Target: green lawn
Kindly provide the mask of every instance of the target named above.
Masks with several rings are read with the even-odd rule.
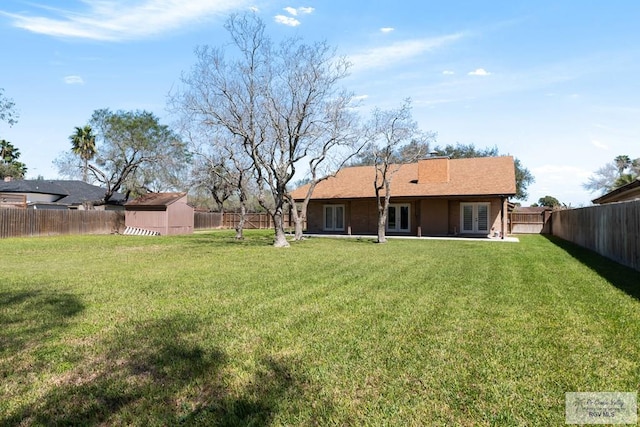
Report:
[[[547,426],[564,424],[565,391],[639,391],[640,370],[640,274],[574,246],[540,236],[523,236],[519,244],[471,241],[395,240],[380,246],[369,240],[310,239],[286,249],[273,249],[269,232],[248,232],[245,242],[234,242],[232,232],[215,232],[176,237],[86,236],[0,240],[0,425],[98,425],[375,425]]]

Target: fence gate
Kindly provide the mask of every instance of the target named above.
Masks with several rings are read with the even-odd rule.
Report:
[[[519,212],[515,211],[510,214],[510,234],[546,234],[550,233],[550,222],[551,212],[547,210],[540,212]]]

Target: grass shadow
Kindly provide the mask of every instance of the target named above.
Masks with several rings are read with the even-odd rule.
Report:
[[[206,348],[199,344],[196,318],[177,316],[164,319],[127,324],[95,345],[96,349],[84,355],[81,363],[55,380],[55,387],[51,387],[35,404],[25,404],[6,418],[0,418],[0,425],[204,425],[208,426],[253,425],[268,425],[277,411],[279,399],[297,385],[285,361],[278,361],[267,358],[260,361],[259,369],[247,387],[239,389],[230,387],[229,371],[225,369],[229,361],[224,351],[219,348]]]
[[[558,247],[562,249],[574,258],[591,269],[614,286],[640,301],[640,272],[625,266],[603,256],[591,250],[554,236],[544,235],[548,240]]]
[[[63,292],[35,291],[6,291],[0,292],[0,349],[0,355],[17,353],[26,347],[39,343],[60,331],[65,325],[69,319],[78,314],[84,309],[84,305],[75,295]]]

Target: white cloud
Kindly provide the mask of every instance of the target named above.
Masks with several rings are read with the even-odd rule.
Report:
[[[483,68],[479,68],[475,70],[468,73],[468,75],[473,76],[487,76],[491,74],[484,69]]]
[[[400,61],[407,60],[421,55],[427,52],[432,51],[456,41],[463,37],[464,33],[456,33],[454,34],[432,38],[407,40],[389,45],[370,49],[366,51],[349,56],[350,61],[354,64],[354,69],[367,68],[380,68],[394,65]]]
[[[302,7],[296,8],[290,7],[286,7],[282,10],[284,10],[288,13],[293,16],[298,16],[298,14],[310,14],[316,10],[312,7]]]
[[[394,31],[396,29],[392,27],[384,27],[379,30],[383,33],[389,33]]]
[[[83,85],[84,81],[81,76],[74,75],[64,76],[64,82],[67,84],[74,85],[72,84]]]
[[[445,70],[441,73],[444,75],[454,75],[455,73],[454,71],[450,70]]]
[[[605,144],[598,140],[595,140],[595,139],[591,141],[591,144],[596,147],[604,150],[608,150],[609,148],[609,146]]]
[[[1,12],[0,14],[12,19],[14,26],[32,32],[56,37],[71,38],[81,38],[108,41],[117,41],[146,38],[182,28],[189,28],[195,22],[201,22],[213,17],[244,8],[248,4],[248,0],[238,0],[231,2],[224,0],[193,0],[186,2],[179,0],[144,0],[135,2],[125,2],[114,0],[85,0],[79,3],[87,5],[87,10],[47,9],[57,17],[50,17]]]
[[[301,23],[300,21],[292,17],[290,17],[282,15],[276,15],[274,18],[275,22],[281,24],[294,27],[300,25]]]
[[[292,16],[280,15],[276,15],[274,18],[275,22],[281,24],[294,27],[300,25],[301,23],[298,19],[294,18],[300,14],[309,14],[316,10],[312,7],[304,7],[294,8],[289,6],[282,9]]]

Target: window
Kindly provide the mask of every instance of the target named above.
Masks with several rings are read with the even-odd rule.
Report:
[[[324,231],[344,231],[344,205],[324,205]]]
[[[490,210],[490,203],[461,203],[461,233],[474,233],[481,234],[489,232]]]
[[[387,231],[396,232],[408,232],[410,229],[410,204],[390,204],[388,208],[387,217]]]

